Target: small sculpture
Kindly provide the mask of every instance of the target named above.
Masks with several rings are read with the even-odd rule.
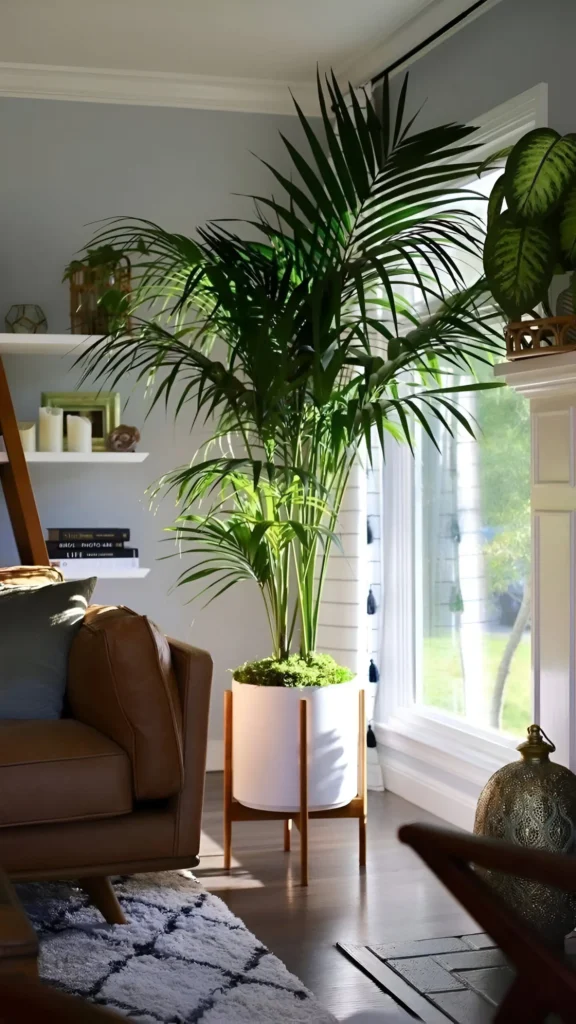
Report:
[[[140,440],[140,433],[137,427],[121,424],[108,433],[106,440],[106,444],[107,450],[115,452],[134,452]]]
[[[47,322],[45,314],[39,305],[33,304],[16,304],[11,306],[5,317],[5,322],[6,330],[10,333],[19,333],[42,334],[47,332]]]

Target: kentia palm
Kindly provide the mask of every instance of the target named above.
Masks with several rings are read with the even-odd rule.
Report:
[[[252,579],[260,587],[271,628],[274,659],[282,661],[296,650],[309,662],[316,645],[320,606],[331,546],[337,539],[338,517],[351,470],[362,449],[389,435],[412,445],[411,425],[415,423],[434,441],[432,422],[472,429],[457,406],[457,392],[484,385],[457,385],[453,376],[471,375],[473,359],[489,360],[500,347],[500,335],[480,307],[484,283],[465,288],[462,264],[480,256],[482,224],[461,202],[476,195],[468,183],[475,175],[473,128],[453,124],[412,135],[413,119],[404,127],[405,83],[394,112],[385,85],[380,109],[351,95],[349,105],[333,77],[319,91],[322,126],[319,132],[295,105],[306,139],[306,155],[284,138],[293,169],[292,178],[270,167],[283,197],[255,197],[256,215],[242,227],[213,222],[192,240],[144,221],[113,220],[99,232],[94,245],[115,247],[130,256],[136,287],[128,310],[125,299],[111,294],[110,307],[121,316],[130,312],[133,334],[117,332],[92,346],[85,373],[118,380],[130,371],[157,384],[154,400],[174,404],[176,416],[190,408],[216,426],[210,443],[187,466],[168,474],[161,485],[176,488],[181,511],[175,526],[182,549],[195,561],[180,577],[181,584],[203,581],[211,600],[241,580]]]

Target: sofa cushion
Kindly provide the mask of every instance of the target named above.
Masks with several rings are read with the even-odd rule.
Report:
[[[68,719],[47,721],[0,721],[0,827],[99,818],[131,813],[133,805],[130,762],[125,752],[107,737],[87,725]]]
[[[60,717],[67,680],[68,656],[73,637],[81,626],[96,580],[92,578],[31,588],[0,585],[0,719],[51,719]]]
[[[70,711],[73,717],[92,726],[109,736],[128,753],[132,765],[134,793],[139,800],[165,799],[181,791],[183,783],[182,722],[180,702],[167,639],[148,619],[124,607],[91,606],[71,647],[67,694]]]
[[[12,567],[0,567],[0,585],[5,586],[13,586],[30,588],[43,586],[64,581],[64,577],[61,571],[55,566],[26,566],[21,565]]]

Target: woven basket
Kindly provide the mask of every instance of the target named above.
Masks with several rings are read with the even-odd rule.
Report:
[[[128,295],[131,289],[130,267],[126,264],[119,264],[114,267],[93,267],[82,265],[70,273],[70,308],[71,330],[73,334],[93,335],[108,334],[110,329],[110,314],[99,301],[110,288]]]

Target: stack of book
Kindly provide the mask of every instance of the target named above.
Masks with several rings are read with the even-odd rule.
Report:
[[[130,530],[121,528],[52,528],[48,529],[47,549],[52,563],[62,569],[69,568],[72,563],[78,568],[85,562],[86,571],[95,573],[102,568],[110,569],[112,560],[114,569],[122,570],[139,567],[138,549],[125,546],[130,539]]]

